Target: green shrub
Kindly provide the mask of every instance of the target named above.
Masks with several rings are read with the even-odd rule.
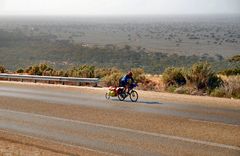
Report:
[[[186,79],[184,77],[183,73],[184,69],[182,68],[176,68],[173,67],[169,68],[165,69],[165,70],[163,74],[163,81],[166,87],[173,86],[173,85],[178,86],[185,85],[186,83]]]
[[[193,64],[191,68],[187,70],[184,76],[187,81],[188,86],[192,86],[196,89],[198,90],[202,90],[213,89],[220,86],[222,81],[221,78],[220,78],[212,71],[211,66],[209,63],[205,62],[201,62],[199,63]]]
[[[221,77],[218,76],[214,74],[211,76],[210,76],[207,83],[208,89],[210,91],[223,85],[223,79],[222,81]]]
[[[165,85],[167,91],[181,93],[193,94],[195,92],[199,92],[200,94],[200,89],[202,94],[209,93],[216,88],[221,86],[223,83],[222,79],[216,75],[217,74],[212,71],[210,64],[206,62],[195,63],[192,67],[186,69],[180,68],[174,68],[174,67],[166,69],[163,74],[163,81]],[[180,86],[184,86],[187,85],[186,87],[182,87]]]

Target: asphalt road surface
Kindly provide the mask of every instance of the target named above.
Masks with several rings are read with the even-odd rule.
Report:
[[[116,99],[106,100],[99,92],[95,94],[81,91],[61,88],[34,87],[13,85],[0,85],[0,129],[25,135],[52,140],[62,143],[67,144],[84,147],[111,155],[130,155],[143,156],[180,155],[240,155],[240,109],[229,107],[217,107],[198,104],[191,104],[162,102],[161,97],[157,99],[140,98],[138,103],[133,103],[129,101],[121,102]]]

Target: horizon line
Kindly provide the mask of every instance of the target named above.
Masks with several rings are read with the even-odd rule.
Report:
[[[112,15],[108,14],[92,15],[88,14],[90,15],[70,14],[36,14],[32,15],[26,14],[18,14],[20,15],[14,14],[0,14],[0,17],[146,17],[169,16],[215,16],[230,15],[240,15],[240,13],[213,13],[205,14],[199,13],[201,14],[118,14]]]

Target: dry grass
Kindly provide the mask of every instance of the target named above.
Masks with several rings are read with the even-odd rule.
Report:
[[[143,90],[154,91],[164,91],[165,86],[163,82],[162,77],[161,75],[145,75],[146,78],[142,84],[139,84],[139,89]]]
[[[232,96],[240,98],[240,76],[230,76],[224,79],[224,88],[226,93],[228,97]]]
[[[4,140],[1,140],[0,143],[0,156],[39,156],[48,155],[48,156],[52,155],[56,155],[56,153],[50,152],[45,150],[39,149],[35,147],[28,146],[17,143],[12,142]]]
[[[240,77],[239,75],[237,76],[221,76],[221,77],[223,81],[223,85],[220,87],[214,90],[211,94],[213,96],[221,97],[236,98],[240,98]]]
[[[92,156],[104,156],[107,154],[96,151],[87,149],[80,146],[75,146],[63,144],[59,142],[56,142],[52,140],[46,140],[42,138],[38,138],[30,137],[15,133],[2,130],[0,130],[0,156],[71,156],[75,155]]]

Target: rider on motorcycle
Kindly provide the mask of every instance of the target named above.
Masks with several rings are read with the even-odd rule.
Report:
[[[120,87],[124,87],[126,92],[129,92],[131,90],[131,86],[134,82],[134,80],[132,76],[133,76],[132,72],[130,70],[128,73],[119,80],[119,85]]]

